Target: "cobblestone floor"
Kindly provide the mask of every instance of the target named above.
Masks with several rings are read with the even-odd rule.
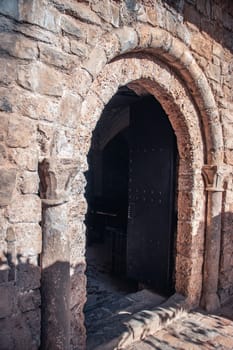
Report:
[[[214,349],[221,350],[233,350],[233,300],[232,300],[218,312],[218,315],[208,315],[203,312],[192,312],[176,320],[166,328],[159,331],[154,335],[148,337],[142,341],[128,347],[127,350],[150,350],[154,349],[159,350],[210,350]]]

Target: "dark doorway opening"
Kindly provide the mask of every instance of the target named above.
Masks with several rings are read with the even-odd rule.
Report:
[[[174,269],[174,243],[176,232],[176,163],[177,152],[175,135],[168,119],[160,104],[151,95],[139,96],[126,87],[122,87],[105,108],[93,134],[92,145],[89,155],[89,171],[87,175],[87,186],[86,195],[88,202],[88,213],[86,218],[87,232],[87,247],[86,251],[87,265],[87,302],[85,307],[87,332],[90,324],[94,323],[93,315],[99,314],[102,319],[103,314],[97,310],[109,303],[115,303],[123,296],[144,289],[148,289],[165,297],[170,296],[174,291],[173,273]]]

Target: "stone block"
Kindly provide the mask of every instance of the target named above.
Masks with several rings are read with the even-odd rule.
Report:
[[[35,255],[40,254],[42,249],[42,235],[41,228],[38,224],[30,223],[24,223],[20,224],[15,224],[12,229],[14,230],[15,237],[16,241],[15,243],[17,254],[20,254],[20,256],[24,256]]]
[[[15,187],[16,179],[16,173],[17,173],[15,168],[8,169],[2,168],[0,168],[0,206],[6,206],[10,204],[12,199],[13,191]]]
[[[74,68],[77,64],[77,59],[76,57],[71,55],[65,54],[63,52],[53,48],[51,46],[41,43],[40,45],[39,43],[40,57],[41,61],[42,61],[49,64],[49,65],[53,65],[62,68],[66,69],[70,69]]]
[[[105,34],[105,40],[101,40],[101,45],[98,46],[100,47],[104,50],[107,57],[108,62],[109,61],[113,58],[120,53],[120,44],[119,39],[116,34],[108,33],[110,34]]]
[[[106,55],[104,50],[98,47],[95,47],[91,52],[89,56],[89,59],[85,63],[83,67],[84,68],[94,77],[99,73],[106,63],[107,61]]]
[[[59,158],[67,158],[69,159],[74,157],[74,141],[72,141],[72,136],[68,131],[60,130],[56,133],[56,134],[54,142],[55,143],[55,147],[54,147],[56,154]]]
[[[110,4],[111,8],[111,18],[110,22],[114,27],[118,28],[120,25],[120,11],[119,6],[118,6],[113,3]]]
[[[1,112],[11,113],[13,110],[12,91],[10,88],[10,90],[6,87],[0,87],[0,112]]]
[[[31,344],[29,344],[29,349],[27,350],[36,350],[40,348],[40,339],[41,331],[40,333],[41,323],[41,315],[40,308],[37,308],[37,310],[30,310],[23,314],[24,316],[25,321],[28,327],[28,325],[30,325],[30,329],[31,339],[30,338]]]
[[[87,45],[87,47],[95,48],[98,47],[99,49],[99,43],[103,34],[102,30],[97,26],[89,26],[88,28],[86,41]]]
[[[4,0],[0,0],[0,13],[16,19],[18,19],[19,15],[19,11],[18,6],[19,3],[18,0],[10,0],[8,1]]]
[[[231,122],[224,121],[226,122],[223,125],[224,139],[225,143],[225,147],[228,149],[233,149],[233,139],[232,134],[233,136],[233,123]]]
[[[79,23],[73,19],[68,17],[69,16],[62,16],[61,21],[61,30],[67,34],[77,37],[79,39],[84,39],[86,35],[85,34],[84,27]]]
[[[26,36],[35,40],[35,39],[42,42],[49,43],[53,45],[58,46],[59,44],[59,36],[55,34],[55,33],[44,29],[38,26],[27,24],[29,23],[25,24],[21,23],[20,26],[17,26],[17,31],[18,31]]]
[[[0,112],[0,126],[1,124],[0,133],[0,141],[6,140],[5,139],[7,133],[8,127],[8,125],[9,118],[8,115],[6,113]]]
[[[28,263],[23,263],[19,260],[17,267],[17,277],[16,284],[18,288],[22,291],[27,291],[35,289],[40,288],[40,284],[41,272],[39,267]]]
[[[120,9],[118,5],[116,5],[110,1],[105,1],[105,3],[97,2],[92,5],[92,9],[97,13],[100,18],[101,18],[106,22],[112,25],[113,27],[118,28],[120,25]]]
[[[37,223],[41,221],[41,203],[40,198],[36,195],[31,194],[27,194],[25,195],[17,195],[12,198],[12,202],[10,206],[9,206],[7,210],[6,215],[12,223]]]
[[[34,148],[9,148],[8,151],[8,157],[10,161],[11,162],[17,165],[22,169],[24,169],[30,171],[36,171],[38,167],[38,149]]]
[[[223,58],[223,51],[222,46],[218,43],[214,42],[213,45],[213,55],[214,55],[221,59]]]
[[[31,91],[40,93],[45,95],[56,96],[62,96],[63,91],[64,87],[64,76],[58,71],[51,67],[49,67],[41,63],[33,64],[29,65],[21,66],[18,72],[18,83],[23,87]]]
[[[157,15],[158,17],[156,10],[153,8],[147,7],[146,10],[147,19],[148,23],[149,23],[154,26],[156,26],[158,22],[157,19]]]
[[[111,2],[108,0],[106,1],[98,1],[93,3],[92,6],[92,10],[96,12],[103,20],[109,23],[111,23],[112,19],[112,13]]]
[[[125,28],[117,30],[116,33],[119,38],[119,39],[121,46],[121,53],[123,53],[129,51],[130,49],[134,49],[137,45],[138,39],[136,32],[133,28],[129,27],[125,27]]]
[[[21,190],[23,194],[34,194],[38,193],[39,187],[39,178],[37,173],[31,172],[27,172],[23,174],[22,178],[22,182],[20,186]]]
[[[27,91],[22,91],[22,89],[18,89],[14,91],[14,96],[18,96],[16,97],[19,102],[15,107],[17,112],[32,119],[38,120],[45,120],[50,122],[55,121],[58,117],[58,108],[59,104],[56,98],[44,96],[36,95],[34,93]]]
[[[0,286],[0,296],[1,294],[0,303],[0,318],[4,318],[9,316],[14,312],[15,304],[15,294],[14,287],[13,285],[8,283]]]
[[[96,12],[91,11],[90,7],[85,4],[78,2],[74,0],[66,0],[65,2],[60,0],[55,0],[55,4],[56,8],[62,12],[67,14],[73,17],[81,20],[89,24],[96,24],[101,25],[101,21],[99,17],[94,13]]]
[[[71,89],[78,92],[82,97],[86,97],[85,96],[89,90],[92,82],[92,78],[90,74],[86,70],[79,67],[75,69],[74,68],[70,82],[70,89]]]
[[[207,68],[206,71],[206,75],[211,79],[219,83],[220,81],[221,72],[221,68],[220,65],[216,65],[216,64],[209,63]]]
[[[6,86],[10,85],[12,82],[16,80],[16,75],[17,77],[16,70],[16,61],[12,58],[13,59],[7,58],[0,58],[0,68],[1,66],[0,73],[0,81],[1,85]]]
[[[190,32],[185,24],[181,23],[179,23],[179,24],[176,28],[177,35],[188,47],[190,44]]]
[[[230,165],[233,165],[233,149],[226,149],[225,153],[224,154],[226,163]]]
[[[0,33],[0,49],[8,53],[9,55],[17,57],[24,59],[33,59],[37,57],[38,55],[38,50],[36,42],[29,39],[21,35],[14,34],[12,33]]]
[[[11,243],[15,241],[16,239],[15,235],[15,231],[12,226],[11,226],[7,228],[6,235],[6,240],[7,242],[11,242]]]
[[[32,290],[28,292],[24,293],[20,293],[19,298],[19,305],[20,309],[22,312],[26,312],[37,309],[40,307],[41,303],[41,297],[40,292],[37,288],[36,290]]]
[[[76,94],[67,93],[66,92],[62,98],[60,106],[60,118],[59,118],[62,125],[67,126],[74,128],[77,127],[77,123],[78,123],[81,105],[82,100],[80,96]]]
[[[88,56],[88,50],[87,45],[76,40],[72,40],[71,38],[70,43],[70,49],[72,53],[78,56],[83,59],[87,58]]]
[[[10,112],[8,113],[12,112],[12,105],[7,96],[1,96],[0,99],[0,111],[6,112]]]
[[[5,146],[0,144],[0,164],[4,164],[4,162],[7,158],[7,150]]]
[[[15,147],[23,148],[28,147],[32,140],[34,135],[35,135],[34,130],[33,124],[29,121],[24,118],[19,118],[12,115],[11,114],[11,118],[9,120],[7,135],[6,140],[6,144],[10,147],[17,148]]]
[[[206,59],[211,60],[212,54],[212,44],[211,39],[205,36],[200,33],[196,33],[192,35],[190,43],[191,43],[191,49],[198,53],[200,55],[205,57]]]
[[[18,19],[24,22],[27,22],[38,25],[50,31],[57,33],[59,30],[59,26],[60,14],[53,8],[46,6],[46,2],[42,0],[34,0],[30,1],[22,1],[19,5],[18,11],[19,9]]]
[[[141,4],[140,6],[139,4],[139,9],[137,13],[137,21],[140,22],[147,23],[148,19],[146,13],[146,7],[145,7]]]
[[[11,348],[5,348],[8,350],[22,350],[20,349],[27,350],[37,350],[39,347],[38,336],[36,337],[32,333],[34,329],[33,324],[33,319],[29,320],[28,314],[34,311],[30,311],[23,314],[19,312],[13,315],[10,320],[9,320],[7,329],[5,329],[7,335],[9,331],[9,333],[11,337],[12,337],[14,342],[14,346]],[[40,325],[37,329],[38,335],[40,334]]]
[[[1,348],[3,350],[16,350],[15,343],[13,338],[12,329],[12,322],[11,324],[12,318],[10,317],[6,318],[0,318],[0,334],[1,344],[0,342]]]

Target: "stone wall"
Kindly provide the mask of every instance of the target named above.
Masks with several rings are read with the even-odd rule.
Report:
[[[58,269],[56,263],[70,264],[70,298],[68,303],[71,311],[71,349],[85,349],[85,330],[82,310],[85,300],[85,228],[83,223],[86,211],[86,203],[84,195],[86,159],[93,129],[105,105],[120,85],[136,80],[159,100],[166,111],[177,134],[180,130],[178,147],[186,162],[180,164],[180,209],[179,226],[182,233],[178,242],[177,275],[177,289],[192,299],[190,295],[200,296],[202,277],[204,242],[205,215],[204,184],[200,176],[202,163],[220,166],[224,192],[222,198],[221,255],[219,265],[218,294],[222,303],[233,294],[233,255],[232,251],[233,191],[232,171],[233,167],[233,93],[233,55],[233,8],[232,1],[212,0],[205,1],[193,0],[180,1],[166,0],[141,1],[131,0],[120,1],[34,0],[0,0],[0,224],[1,259],[0,274],[0,329],[1,349],[38,349],[40,343],[41,265],[47,273]],[[52,216],[56,222],[51,227],[58,232],[61,226],[55,228],[60,205],[67,221],[65,226],[68,250],[64,257],[55,253],[48,266],[43,264],[42,243],[42,228],[46,232],[42,215],[42,200],[48,201],[46,205],[54,209]],[[57,166],[50,166],[48,177],[37,170],[44,159]],[[183,275],[187,269],[193,277],[185,286]],[[144,60],[144,72],[138,62]],[[191,183],[196,183],[189,195]],[[190,155],[190,169],[187,168],[188,159]],[[154,81],[154,85],[148,84],[148,79]],[[175,88],[168,89],[172,81]],[[195,277],[199,289],[196,291]],[[43,241],[43,251],[47,247]],[[185,249],[189,241],[190,249]],[[67,178],[71,179],[68,188]]]

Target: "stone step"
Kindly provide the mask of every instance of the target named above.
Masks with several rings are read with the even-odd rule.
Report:
[[[106,350],[123,349],[137,341],[138,341],[151,334],[153,334],[159,329],[181,315],[185,313],[183,309],[184,305],[184,298],[179,295],[175,295],[164,302],[164,298],[146,290],[144,290],[123,298],[116,303],[106,306],[105,315],[101,315],[101,311],[97,309],[96,313],[100,312],[100,319],[96,314],[96,324],[94,318],[92,320],[92,324],[89,328],[87,340],[87,350]],[[129,301],[123,309],[119,306],[124,304],[127,300],[129,297]]]

